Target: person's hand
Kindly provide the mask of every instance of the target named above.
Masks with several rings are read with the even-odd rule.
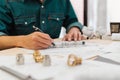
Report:
[[[72,27],[67,34],[66,34],[62,40],[65,41],[70,41],[75,40],[73,41],[78,41],[82,40],[83,36],[81,34],[80,30],[76,27]]]
[[[20,44],[21,46],[22,47],[30,49],[34,49],[35,50],[39,49],[43,49],[47,48],[51,45],[53,41],[48,34],[43,33],[39,32],[35,32],[28,35],[24,36],[23,37],[23,38]]]

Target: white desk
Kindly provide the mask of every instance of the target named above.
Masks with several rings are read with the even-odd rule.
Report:
[[[54,52],[53,55],[51,50],[42,51],[41,49],[41,54],[48,54],[51,56],[52,60],[52,65],[49,67],[45,67],[41,64],[39,63],[35,63],[32,56],[32,51],[30,50],[18,48],[14,48],[1,51],[0,52],[0,65],[5,65],[12,69],[17,70],[17,71],[26,75],[30,75],[29,74],[36,78],[38,80],[120,80],[120,75],[119,77],[120,72],[120,68],[119,65],[115,65],[101,62],[89,60],[86,60],[86,58],[84,54],[83,56],[84,52],[86,55],[87,51],[89,55],[93,50],[93,53],[98,51],[97,55],[98,54],[100,54],[102,56],[107,56],[108,58],[112,56],[109,53],[109,51],[114,53],[114,49],[112,50],[107,50],[108,48],[117,43],[119,44],[119,42],[115,42],[104,40],[88,40],[90,41],[86,41],[86,47],[79,47],[80,53],[74,53],[77,54],[79,56],[81,55],[84,59],[82,65],[77,66],[75,67],[71,67],[67,66],[66,62],[67,60],[67,55],[69,54],[64,54],[59,52],[55,54]],[[16,65],[15,59],[16,57],[15,55],[19,53],[21,53],[25,55],[25,65],[20,66]],[[0,79],[3,80],[19,80],[0,70]],[[120,56],[117,52],[120,50],[115,50],[115,53],[113,57],[114,61],[117,58],[116,62],[119,58]],[[46,78],[53,78],[51,79],[44,79]],[[57,48],[53,51],[56,52]],[[58,49],[60,50],[64,49],[63,47],[62,49]],[[72,48],[69,49],[72,50]],[[95,49],[95,50],[93,49],[94,47]],[[105,49],[106,51],[106,52],[104,51]],[[120,47],[115,47],[118,48]],[[75,52],[77,51],[76,49]],[[89,45],[87,45],[88,43]],[[90,47],[88,46],[90,45]],[[67,50],[69,50],[68,48]],[[102,52],[104,53],[101,53]]]

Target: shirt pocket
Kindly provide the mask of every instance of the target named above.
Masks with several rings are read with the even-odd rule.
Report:
[[[15,23],[15,28],[16,34],[19,34],[17,35],[22,34],[20,35],[24,34],[23,35],[32,33],[34,31],[32,26],[36,23],[36,17],[34,16],[24,16],[20,17],[17,17],[14,19]]]
[[[62,25],[63,25],[63,20],[64,22],[65,17],[63,13],[57,13],[59,14],[55,13],[51,13],[53,14],[49,14],[48,19],[48,26],[50,31],[48,31],[50,34],[51,35],[58,37],[60,33]]]

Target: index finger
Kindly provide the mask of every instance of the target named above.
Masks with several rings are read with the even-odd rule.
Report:
[[[41,33],[37,34],[38,36],[44,39],[53,41],[51,37],[47,34],[39,32]]]

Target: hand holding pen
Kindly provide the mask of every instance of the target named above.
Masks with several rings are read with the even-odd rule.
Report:
[[[44,33],[42,30],[35,26],[33,26],[34,30],[37,31]],[[55,46],[55,44],[56,43],[52,42],[52,45]]]
[[[35,50],[45,49],[50,47],[53,41],[48,34],[47,34],[40,32],[36,31],[32,33],[27,35],[19,36],[18,41],[20,43],[17,44],[18,46],[30,49]]]
[[[39,30],[39,28],[34,28],[34,31],[36,32],[30,33],[32,34],[18,36],[17,39],[18,43],[16,44],[17,46],[26,48],[36,50],[45,49],[50,47],[53,43],[53,41],[49,35],[44,33]]]

